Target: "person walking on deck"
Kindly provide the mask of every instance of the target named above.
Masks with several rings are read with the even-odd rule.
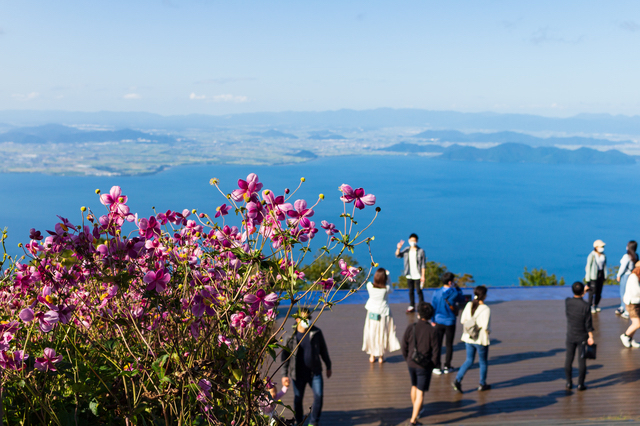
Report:
[[[418,318],[416,322],[408,326],[405,332],[401,343],[403,356],[408,365],[411,381],[411,391],[412,413],[410,421],[410,425],[419,425],[418,418],[423,404],[424,394],[429,388],[433,366],[436,360],[437,352],[437,341],[435,329],[429,321],[432,317],[434,312],[432,305],[426,302],[422,302],[418,305],[417,314]],[[423,363],[419,364],[414,360],[416,352],[420,354]]]
[[[384,363],[384,353],[398,351],[401,347],[396,335],[396,327],[392,317],[388,302],[388,296],[393,290],[391,286],[388,282],[388,273],[384,268],[379,268],[374,275],[373,282],[368,282],[366,286],[369,296],[369,298],[365,306],[367,313],[363,335],[363,345],[362,350],[371,356],[369,360],[372,364],[377,356],[379,363]]]
[[[633,339],[634,334],[640,327],[640,284],[639,280],[640,272],[640,262],[637,262],[632,272],[629,276],[627,282],[623,300],[625,304],[631,323],[625,332],[619,337],[625,347],[630,348],[628,347],[640,348],[640,344]]]
[[[589,295],[588,301],[591,309],[591,313],[595,313],[600,312],[599,304],[600,302],[604,282],[607,276],[606,267],[606,257],[604,253],[605,245],[603,241],[598,239],[593,244],[594,249],[592,250],[588,256],[585,271],[585,282],[588,287]]]
[[[467,357],[460,369],[453,384],[454,389],[462,393],[461,383],[467,371],[474,363],[476,351],[478,354],[480,369],[480,377],[478,391],[486,391],[491,389],[491,385],[487,384],[488,360],[488,354],[490,342],[489,336],[491,331],[490,327],[491,311],[489,307],[484,303],[487,293],[487,287],[481,285],[474,288],[474,299],[466,305],[462,313],[460,320],[464,328],[463,334],[461,339],[465,344],[467,353]]]
[[[328,379],[332,375],[330,358],[322,332],[318,327],[313,326],[309,329],[311,322],[311,314],[308,308],[301,308],[297,322],[296,328],[288,340],[281,356],[283,371],[282,385],[288,387],[293,385],[294,395],[294,413],[297,424],[301,424],[304,418],[303,401],[305,390],[307,385],[311,386],[313,393],[313,404],[309,418],[309,426],[318,426],[323,403],[323,391],[322,360],[325,364],[327,369],[326,374]]]
[[[403,274],[406,278],[409,291],[410,304],[406,312],[413,312],[415,308],[415,304],[414,287],[418,297],[419,303],[424,301],[422,290],[425,281],[426,265],[426,257],[423,249],[417,245],[418,236],[414,233],[409,236],[408,242],[409,246],[403,249],[404,239],[397,244],[397,248],[395,254],[397,258],[403,258],[404,264]]]
[[[589,303],[584,301],[585,287],[582,282],[577,281],[572,285],[573,297],[569,297],[565,301],[567,324],[566,347],[565,372],[566,380],[566,388],[569,390],[573,388],[572,375],[572,366],[576,351],[578,354],[578,362],[579,370],[578,385],[577,390],[582,391],[587,390],[584,383],[587,371],[586,358],[582,356],[585,344],[594,345],[592,318]]]
[[[465,300],[463,293],[455,283],[455,275],[450,272],[445,272],[442,277],[443,286],[434,293],[432,300],[432,304],[435,310],[434,322],[438,341],[438,358],[433,373],[437,375],[446,374],[454,370],[451,364],[453,353],[453,344],[456,327],[456,318],[458,314],[459,306],[463,304]],[[446,354],[444,368],[441,367],[441,349],[445,337]]]
[[[615,312],[616,315],[620,315],[624,318],[629,318],[629,314],[626,310],[626,305],[624,301],[624,297],[627,281],[638,260],[638,256],[636,252],[637,248],[637,242],[632,240],[626,245],[626,252],[621,259],[616,279],[620,284],[620,293],[621,305]]]

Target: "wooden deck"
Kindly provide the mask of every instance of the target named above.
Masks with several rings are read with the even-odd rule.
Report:
[[[479,373],[477,364],[468,371],[462,384],[465,391],[462,395],[451,389],[454,374],[433,376],[420,421],[424,424],[536,424],[541,422],[563,424],[589,424],[636,423],[640,418],[640,349],[627,349],[622,346],[619,337],[629,322],[614,315],[616,299],[607,299],[602,302],[603,311],[594,315],[595,337],[598,344],[598,359],[588,363],[587,392],[565,391],[564,366],[566,326],[563,301],[518,301],[490,303],[492,310],[492,339],[489,354],[488,383],[492,385],[492,391],[477,392]],[[386,363],[370,365],[366,354],[361,351],[363,326],[366,312],[361,305],[342,305],[323,315],[317,322],[326,338],[333,365],[333,376],[325,380],[323,413],[321,419],[322,425],[407,425],[411,409],[409,393],[410,383],[406,365],[399,351],[391,354]],[[399,338],[414,316],[405,314],[405,305],[391,305]],[[458,368],[465,359],[464,344],[459,341],[462,328],[458,325],[453,365]],[[309,387],[305,395],[305,407],[311,407],[312,393]],[[293,404],[292,388],[282,400],[287,404]],[[577,377],[577,361],[573,369]]]

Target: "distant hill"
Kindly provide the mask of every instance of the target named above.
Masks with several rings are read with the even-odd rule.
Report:
[[[259,136],[265,138],[271,138],[292,139],[298,139],[298,137],[292,134],[287,133],[283,132],[273,129],[262,132],[251,132],[248,134],[255,136]]]
[[[343,136],[332,132],[331,131],[323,130],[324,131],[320,131],[310,132],[310,134],[309,139],[318,140],[338,140],[347,139]]]
[[[563,149],[554,147],[531,147],[525,144],[511,143],[505,143],[494,147],[483,149],[469,146],[453,145],[448,147],[439,158],[444,160],[463,161],[478,161],[512,163],[574,164],[605,164],[612,165],[631,164],[635,163],[636,159],[617,150],[600,151],[584,147],[574,150]]]
[[[291,154],[292,156],[304,158],[309,159],[313,159],[317,158],[317,155],[311,151],[307,150],[301,150],[293,154]]]
[[[557,137],[541,138],[521,133],[508,131],[491,133],[472,133],[466,134],[459,131],[451,130],[428,130],[413,136],[416,138],[435,140],[442,142],[465,142],[470,143],[474,142],[479,143],[487,142],[492,143],[520,143],[532,146],[574,145],[609,145],[625,143],[633,143],[629,141],[616,142],[604,139],[591,138],[585,137]]]
[[[421,153],[425,152],[440,153],[444,152],[445,148],[441,146],[437,145],[419,145],[405,142],[401,142],[390,146],[378,149],[380,151],[396,152],[413,153]]]
[[[154,135],[130,129],[126,129],[111,131],[84,131],[72,127],[55,124],[48,124],[39,126],[16,128],[4,133],[0,133],[0,142],[12,142],[20,144],[70,143],[110,142],[114,141],[131,140],[137,141],[142,140],[163,144],[172,144],[176,143],[176,139],[170,136],[162,135]]]

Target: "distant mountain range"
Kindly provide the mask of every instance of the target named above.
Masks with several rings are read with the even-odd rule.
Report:
[[[298,137],[292,134],[287,133],[283,132],[273,129],[262,132],[249,132],[250,135],[255,136],[259,136],[265,138],[270,138],[291,139],[298,139]]]
[[[0,133],[0,142],[12,142],[20,144],[70,143],[106,142],[128,140],[145,140],[162,144],[172,144],[176,143],[176,139],[170,136],[164,135],[154,135],[147,133],[129,129],[125,129],[112,131],[85,131],[72,127],[55,124],[40,125],[42,126],[14,128],[4,133]]]
[[[613,165],[632,164],[636,162],[636,158],[616,150],[600,151],[584,147],[574,150],[564,149],[553,147],[533,147],[519,143],[504,143],[491,148],[482,149],[470,146],[463,146],[455,144],[445,148],[438,145],[418,145],[407,143],[400,143],[379,150],[391,152],[413,153],[424,152],[442,153],[435,158],[444,160],[459,161],[479,161],[509,163],[533,163],[556,164],[604,164]]]
[[[557,137],[541,138],[521,133],[508,131],[492,133],[468,133],[468,134],[453,130],[428,130],[413,136],[417,138],[436,140],[439,142],[462,142],[481,143],[485,142],[496,143],[520,143],[532,146],[574,145],[600,145],[629,144],[634,143],[631,141],[623,141],[615,142],[605,139],[582,137]]]
[[[198,114],[166,116],[151,113],[137,112],[78,112],[56,111],[12,110],[0,111],[0,122],[18,126],[29,126],[53,123],[109,125],[119,128],[147,128],[171,130],[198,129],[214,129],[219,127],[246,126],[340,128],[356,129],[361,128],[379,129],[385,127],[417,127],[443,129],[502,131],[514,131],[535,132],[544,131],[578,133],[605,133],[635,135],[640,135],[640,116],[629,116],[602,114],[581,114],[567,118],[554,118],[522,114],[470,113],[408,109],[379,108],[359,111],[346,109],[320,112],[271,112],[236,114],[219,116]]]

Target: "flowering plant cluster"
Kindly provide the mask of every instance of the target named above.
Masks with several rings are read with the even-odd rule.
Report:
[[[313,209],[325,197],[321,194],[311,207],[305,200],[292,198],[299,189],[278,195],[264,187],[255,174],[251,174],[226,196],[215,178],[211,182],[227,199],[212,216],[192,210],[168,211],[141,218],[129,210],[128,199],[116,185],[99,199],[107,211],[101,216],[83,207],[80,224],[63,218],[45,233],[32,229],[22,257],[14,260],[5,253],[0,264],[0,395],[6,424],[68,424],[185,425],[189,424],[242,425],[268,424],[275,402],[270,399],[268,371],[274,371],[286,318],[294,314],[304,294],[296,293],[295,284],[303,275],[299,270],[312,239],[318,235]],[[338,260],[344,283],[355,280],[363,271],[347,264],[340,256],[361,243],[368,244],[373,239],[354,231],[356,211],[375,204],[375,196],[342,184],[344,229],[326,221],[320,222],[328,237],[322,251]],[[329,277],[329,267],[310,289],[324,292],[316,308],[321,312],[335,302],[340,283]],[[235,211],[237,224],[228,223]],[[288,300],[287,308],[278,306]],[[275,321],[281,313],[285,320]],[[353,203],[352,213],[346,210]]]

